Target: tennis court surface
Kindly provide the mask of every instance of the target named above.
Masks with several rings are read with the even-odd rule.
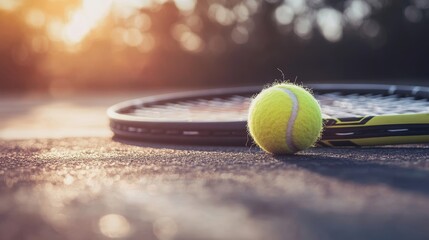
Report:
[[[278,239],[429,239],[429,144],[357,148],[314,148],[293,156],[277,157],[266,154],[254,147],[240,147],[169,145],[156,143],[140,143],[112,139],[105,111],[108,106],[122,100],[142,95],[134,94],[98,95],[87,94],[52,97],[37,95],[1,96],[0,104],[0,239]]]

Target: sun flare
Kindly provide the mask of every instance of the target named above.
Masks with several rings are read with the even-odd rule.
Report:
[[[87,36],[89,32],[97,26],[99,22],[103,20],[108,14],[110,10],[112,4],[112,0],[83,0],[81,8],[75,11],[71,16],[70,21],[64,25],[63,29],[62,34],[64,42],[71,45],[77,44],[83,40]]]

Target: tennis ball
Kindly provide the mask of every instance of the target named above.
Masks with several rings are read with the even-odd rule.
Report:
[[[309,148],[317,141],[320,136],[323,124],[320,105],[310,92],[299,86],[289,83],[280,83],[265,89],[258,94],[252,101],[249,109],[248,122],[248,129],[255,142],[264,150],[269,153],[276,154],[291,154]]]

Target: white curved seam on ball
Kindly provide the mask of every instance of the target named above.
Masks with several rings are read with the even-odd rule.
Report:
[[[289,96],[293,103],[292,108],[291,116],[290,117],[287,124],[286,137],[286,144],[289,150],[293,152],[299,151],[298,150],[293,141],[293,129],[297,115],[298,111],[298,100],[295,94],[291,91],[287,89],[281,89]]]

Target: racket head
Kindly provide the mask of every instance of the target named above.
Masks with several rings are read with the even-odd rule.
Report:
[[[179,105],[192,101],[204,100],[213,101],[213,99],[223,99],[229,103],[231,96],[239,96],[242,98],[240,102],[243,105],[240,110],[242,112],[247,112],[248,104],[243,99],[249,99],[263,88],[260,86],[249,86],[251,87],[228,88],[183,92],[140,98],[122,102],[112,106],[107,110],[107,114],[110,120],[110,127],[116,137],[148,141],[194,144],[240,145],[244,145],[249,142],[247,130],[247,114],[241,114],[239,118],[227,117],[221,120],[219,118],[215,119],[204,117],[207,116],[214,116],[212,112],[208,111],[209,115],[204,115],[197,119],[195,115],[191,120],[185,116],[179,119],[176,117],[184,110],[175,108],[171,113],[174,115],[171,118],[164,115],[153,117],[146,113],[140,114],[129,114],[141,108],[155,109],[159,106],[162,108],[177,104]],[[213,110],[214,106],[205,106],[207,110]]]
[[[251,143],[247,130],[247,111],[252,97],[262,90],[262,86],[249,86],[251,87],[228,88],[187,92],[154,96],[126,101],[110,107],[107,112],[110,120],[110,126],[116,137],[127,138],[149,141],[195,144],[242,145]],[[321,104],[324,115],[324,131],[319,145],[328,146],[372,145],[403,142],[427,142],[429,133],[421,131],[429,121],[429,89],[425,87],[410,86],[353,84],[308,84]],[[377,101],[383,101],[383,108],[378,112],[356,112],[352,104],[360,104],[367,105],[370,99],[377,108]],[[390,127],[399,124],[396,130],[403,128],[405,123],[410,123],[418,127],[407,133],[399,131],[395,132]],[[392,110],[394,104],[407,104],[413,107]],[[355,133],[364,134],[359,137],[351,136]],[[343,111],[348,103],[349,112]],[[385,130],[379,128],[385,125],[389,125]]]

